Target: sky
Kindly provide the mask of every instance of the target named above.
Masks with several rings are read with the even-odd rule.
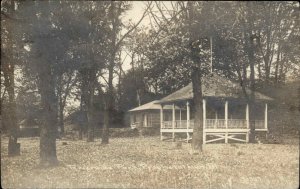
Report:
[[[125,23],[128,23],[130,19],[133,23],[137,23],[141,18],[143,14],[145,9],[146,9],[147,5],[146,3],[150,1],[132,1],[132,8],[126,12],[126,13],[122,18]],[[139,25],[139,27],[145,26],[146,27],[150,25],[150,20],[149,16],[146,16],[141,22]],[[130,61],[131,61],[130,57],[127,56],[127,57],[124,62],[123,67],[124,71],[128,70],[130,67]],[[161,1],[167,6],[165,7],[171,8],[171,6],[170,1]],[[122,60],[126,57],[126,53],[122,53]],[[155,6],[153,6],[153,10],[156,11]],[[125,31],[121,32],[123,33],[127,32]],[[153,5],[155,5],[154,2]]]
[[[124,16],[124,20],[128,22],[130,18],[134,23],[137,23],[142,16],[144,11],[146,7],[146,2],[148,1],[133,1],[132,4],[132,9],[126,12],[126,15]],[[149,19],[147,18],[142,20],[141,25],[145,25],[149,24]]]
[[[146,1],[133,1],[132,4],[132,9],[126,12],[122,19],[123,19],[125,23],[128,23],[131,19],[131,22],[136,23],[140,20],[143,14],[146,7]],[[124,60],[124,58],[126,58],[123,65],[124,72],[130,68],[130,57],[127,56],[127,59],[126,57],[126,53],[122,53],[122,60]],[[148,17],[146,16],[142,21],[139,26],[147,26],[150,22]],[[127,32],[125,31],[121,32],[123,33]]]

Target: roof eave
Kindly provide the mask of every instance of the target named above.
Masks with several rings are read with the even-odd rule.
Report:
[[[167,100],[162,100],[156,103],[158,104],[162,104],[163,105],[171,103],[179,102],[180,101],[185,101],[193,99],[191,98],[181,98],[181,99]]]

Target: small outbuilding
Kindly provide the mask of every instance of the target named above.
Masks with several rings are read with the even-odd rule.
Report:
[[[130,124],[131,128],[150,127],[155,127],[160,128],[160,111],[161,107],[158,103],[158,99],[153,101],[137,107],[133,109],[129,110],[130,118]],[[165,106],[164,107],[164,120],[172,120],[172,112],[173,106],[171,105],[167,105]],[[179,107],[174,107],[174,108],[179,110]],[[177,114],[181,114],[181,110],[180,112]]]

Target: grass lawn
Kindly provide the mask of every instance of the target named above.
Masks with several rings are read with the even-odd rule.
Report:
[[[39,138],[18,139],[21,144],[21,156],[9,158],[7,156],[7,138],[1,137],[1,183],[3,188],[238,188],[299,188],[299,141],[292,144],[210,144],[206,145],[203,153],[199,155],[189,155],[190,144],[183,143],[182,148],[177,148],[170,142],[161,142],[158,137],[112,138],[108,146],[101,146],[99,140],[93,143],[88,143],[84,141],[57,140],[57,150],[60,166],[46,169],[36,168],[39,161]],[[62,144],[67,141],[67,145]]]

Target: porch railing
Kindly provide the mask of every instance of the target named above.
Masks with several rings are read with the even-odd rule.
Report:
[[[221,128],[225,129],[226,128],[225,123],[225,119],[206,119],[206,128],[213,129],[223,129]]]
[[[154,121],[156,122],[151,122],[146,125],[145,126],[144,122],[137,122],[131,123],[131,128],[147,127],[160,127],[160,122],[158,121]]]
[[[225,129],[226,127],[226,120],[224,119],[206,119],[206,128],[211,129]],[[246,129],[247,127],[247,121],[242,119],[228,119],[228,124],[227,128],[230,129]]]
[[[264,120],[255,120],[255,129],[265,129],[265,124]],[[254,121],[250,121],[250,125],[251,123],[252,122]]]
[[[206,129],[226,129],[226,120],[224,119],[206,119]],[[227,126],[228,129],[247,129],[247,120],[243,119],[228,119]],[[187,128],[187,120],[176,120],[174,126],[175,129],[182,129]],[[258,129],[265,129],[265,125],[264,120],[255,120],[255,128]],[[170,129],[174,128],[172,126],[172,122],[174,121],[164,121],[163,124],[162,128]],[[190,124],[189,129],[192,129],[194,126],[194,120],[189,120]],[[251,123],[252,122],[248,123],[251,124]]]
[[[181,129],[185,128],[186,130],[187,126],[187,120],[183,120],[179,121],[181,120],[177,120],[176,119],[174,128],[178,128],[176,129],[183,128]],[[163,123],[163,127],[161,128],[173,128],[172,126],[172,122],[174,121],[164,121]],[[190,120],[190,127],[188,128],[193,128],[194,122],[193,120]]]

